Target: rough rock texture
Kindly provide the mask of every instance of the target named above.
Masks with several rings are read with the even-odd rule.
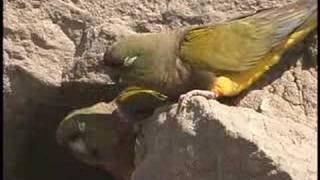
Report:
[[[150,118],[144,121],[142,126],[141,133],[137,140],[136,149],[136,169],[132,176],[132,180],[139,180],[148,179],[161,180],[165,179],[182,180],[196,179],[207,180],[215,179],[222,180],[240,180],[244,179],[267,180],[307,180],[316,179],[317,169],[317,165],[316,134],[313,129],[301,123],[289,118],[270,116],[266,114],[256,112],[252,109],[247,108],[233,107],[224,105],[214,100],[207,100],[202,97],[193,97],[184,112],[177,114],[176,105],[160,109]]]
[[[317,80],[317,37],[315,33],[310,35],[304,42],[285,54],[281,62],[270,71],[253,87],[249,90],[245,97],[240,100],[238,105],[255,109],[255,110],[271,116],[282,117],[286,117],[312,128],[316,133],[317,127]]]
[[[55,143],[55,130],[59,122],[71,109],[91,105],[100,101],[109,101],[118,93],[119,87],[114,86],[110,79],[111,71],[103,67],[101,63],[101,56],[107,46],[119,37],[132,33],[141,32],[157,32],[162,30],[208,23],[216,23],[227,19],[254,12],[259,9],[284,5],[294,0],[219,0],[215,1],[201,0],[195,1],[169,0],[69,0],[47,1],[5,0],[4,5],[4,80],[4,156],[5,179],[11,180],[20,179],[89,179],[108,179],[108,175],[103,172],[87,166],[75,160]],[[252,89],[235,100],[231,99],[232,104],[251,108],[273,119],[289,119],[303,127],[307,126],[306,132],[316,136],[317,77],[316,56],[317,38],[310,38],[305,44],[296,48],[276,67]],[[315,143],[315,139],[301,138],[302,144]],[[283,172],[290,173],[288,168]],[[249,114],[257,114],[250,110]],[[313,176],[311,170],[308,175]],[[299,130],[296,136],[301,135]]]

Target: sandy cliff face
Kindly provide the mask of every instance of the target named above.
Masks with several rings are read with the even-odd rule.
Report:
[[[259,9],[285,5],[291,0],[230,0],[216,1],[200,0],[196,1],[168,0],[72,0],[47,1],[5,0],[4,5],[4,106],[5,179],[11,180],[22,179],[108,179],[109,175],[104,172],[80,163],[56,145],[55,130],[59,122],[71,109],[91,105],[101,101],[111,101],[119,91],[110,79],[112,72],[101,65],[102,56],[106,48],[116,39],[127,34],[143,32],[153,32],[195,25],[218,22],[246,14],[253,13]],[[175,125],[170,124],[170,110],[156,113],[142,128],[141,133],[145,133],[145,139],[139,139],[143,145],[137,148],[136,170],[133,175],[133,179],[151,179],[160,174],[159,179],[206,179],[213,176],[217,179],[241,179],[245,178],[268,179],[268,174],[275,179],[316,179],[317,91],[317,35],[311,35],[308,39],[288,53],[279,64],[275,67],[251,89],[237,98],[239,108],[229,107],[220,104],[215,101],[193,100],[190,108],[194,113],[185,112],[183,120],[173,119]],[[195,123],[194,112],[203,111],[206,116]],[[229,112],[238,112],[241,116],[224,116],[219,110]],[[228,147],[236,146],[243,154],[232,154]],[[213,156],[210,149],[218,154],[225,151],[230,154]],[[255,126],[256,132],[247,131],[247,127]],[[211,137],[215,136],[214,132],[221,134],[211,141]],[[250,117],[260,122],[256,125]],[[159,157],[165,157],[165,161],[160,161]],[[190,124],[196,127],[188,130]],[[204,167],[221,168],[213,170]],[[208,110],[208,104],[214,108]],[[162,119],[164,113],[168,119]],[[181,169],[173,168],[180,165]],[[212,157],[211,161],[205,157]],[[222,161],[226,163],[216,163]]]

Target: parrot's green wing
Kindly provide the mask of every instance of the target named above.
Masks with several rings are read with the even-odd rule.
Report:
[[[277,9],[270,9],[264,10],[254,15],[230,21],[222,24],[191,29],[187,31],[182,40],[180,46],[180,54],[183,61],[196,66],[212,71],[234,71],[238,72],[247,70],[256,65],[264,56],[286,40],[289,35],[311,18],[313,18],[316,22],[316,10],[317,6],[316,1],[303,1]]]
[[[144,113],[149,114],[153,112],[156,108],[167,104],[170,103],[168,97],[156,91],[143,88],[139,87],[130,87],[123,91],[116,99],[116,103],[117,103],[119,108],[126,113]]]

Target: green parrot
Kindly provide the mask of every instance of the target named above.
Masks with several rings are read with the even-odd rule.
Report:
[[[134,124],[139,120],[145,119],[153,113],[153,110],[160,106],[163,106],[170,103],[166,96],[156,92],[135,87],[131,87],[126,89],[113,101],[109,103],[99,103],[92,106],[76,110],[67,115],[61,122],[58,127],[56,134],[57,142],[71,152],[71,154],[79,160],[87,164],[101,168],[113,174],[116,179],[129,179],[131,173],[133,169],[135,135],[134,128]]]
[[[317,28],[317,2],[314,0],[300,0],[282,7],[261,10],[255,14],[231,20],[218,24],[194,27],[172,31],[153,33],[144,33],[128,36],[118,41],[107,50],[104,55],[105,66],[109,66],[117,72],[118,81],[127,86],[137,86],[146,89],[150,89],[161,93],[167,96],[170,100],[174,100],[178,99],[183,101],[186,97],[196,95],[202,95],[206,97],[215,98],[226,96],[234,96],[238,94],[249,87],[272,66],[277,63],[285,52],[296,44],[300,42],[312,31]]]
[[[213,25],[194,27],[174,31],[155,33],[147,33],[129,36],[115,43],[104,55],[105,64],[118,72],[119,82],[130,88],[124,91],[113,101],[107,104],[103,103],[71,112],[60,124],[57,131],[57,140],[60,145],[67,147],[74,156],[85,163],[104,167],[120,179],[128,179],[133,167],[134,142],[135,134],[133,127],[134,123],[151,115],[155,108],[171,103],[178,98],[182,99],[194,95],[203,95],[207,97],[217,98],[225,96],[234,96],[249,87],[271,67],[279,61],[283,53],[302,40],[317,27],[317,2],[313,0],[299,0],[299,1],[280,8],[262,10],[255,14]]]

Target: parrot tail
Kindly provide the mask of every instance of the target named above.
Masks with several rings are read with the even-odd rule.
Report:
[[[313,30],[317,27],[317,0],[298,0],[297,2],[278,8],[266,10],[262,13],[258,13],[250,18],[262,19],[268,17],[274,20],[275,27],[275,34],[272,40],[273,47],[279,45],[282,41],[288,37],[288,35],[299,31],[303,31],[303,34],[307,34]],[[262,23],[261,26],[263,26],[265,21],[255,21]]]
[[[299,5],[300,5],[301,9],[304,10],[304,17],[300,18],[304,20],[294,31],[290,36],[289,40],[286,43],[284,49],[288,49],[295,45],[297,43],[301,41],[311,32],[317,28],[318,23],[317,12],[318,14],[317,7],[317,1],[313,0],[302,0],[296,3]]]

